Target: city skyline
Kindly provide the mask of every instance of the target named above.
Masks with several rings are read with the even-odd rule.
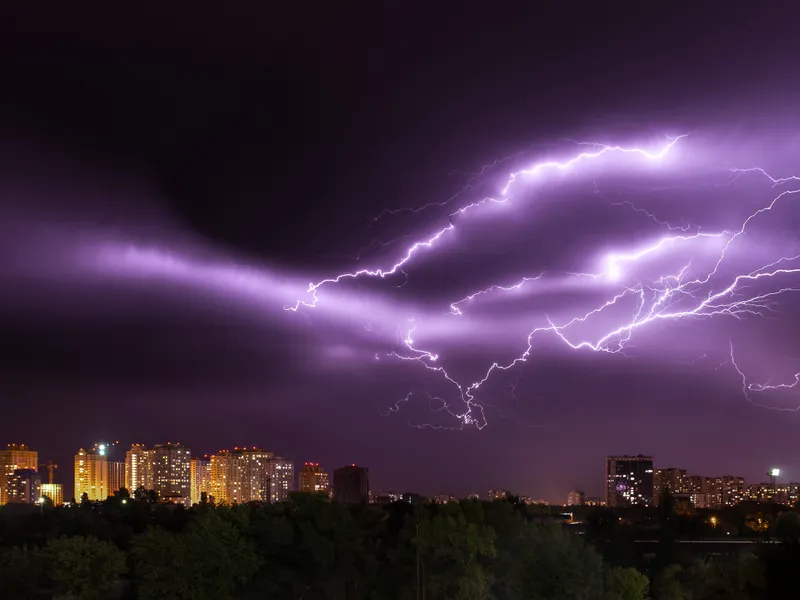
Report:
[[[772,466],[752,478],[728,473],[739,471],[734,467],[728,468],[722,476],[717,472],[699,474],[694,470],[671,466],[655,457],[640,455],[606,455],[606,474],[601,476],[598,470],[595,479],[599,480],[598,493],[594,493],[595,488],[583,482],[550,496],[498,484],[488,490],[461,484],[465,492],[455,492],[439,486],[429,490],[408,488],[392,483],[391,473],[384,473],[381,479],[390,483],[377,485],[368,483],[371,496],[389,493],[398,496],[410,492],[434,499],[440,497],[466,498],[475,497],[492,499],[504,497],[509,493],[537,502],[543,501],[555,505],[607,502],[608,484],[608,459],[646,459],[653,462],[653,491],[650,504],[657,507],[659,493],[665,486],[659,483],[659,475],[669,476],[671,491],[681,496],[688,495],[689,490],[706,493],[707,482],[729,479],[740,484],[743,491],[742,497],[764,495],[764,489],[773,484],[771,480],[776,479],[780,493],[787,493],[787,486],[800,486],[800,477],[792,479],[793,470]],[[133,479],[131,456],[151,452],[157,447],[174,447],[185,448],[191,467],[187,461],[185,499],[192,499],[188,504],[199,502],[201,489],[196,487],[196,483],[211,474],[211,456],[254,451],[291,464],[291,474],[288,479],[294,487],[292,491],[309,491],[303,489],[303,472],[310,469],[322,476],[321,482],[326,482],[332,496],[334,489],[334,473],[339,467],[327,466],[319,462],[306,462],[302,464],[269,451],[254,447],[235,447],[201,455],[178,443],[154,444],[149,450],[146,444],[132,443],[128,450],[118,441],[113,444],[96,443],[87,450],[81,449],[85,454],[99,454],[102,447],[102,458],[110,465],[124,467],[121,480],[131,493],[139,487],[158,490],[155,473],[151,471],[142,472],[141,465],[138,485],[132,485]],[[7,453],[25,451],[23,466],[39,465],[33,470],[39,473],[40,483],[43,487],[53,482],[57,487],[48,488],[52,494],[58,494],[66,501],[75,496],[71,469],[50,481],[48,470],[57,473],[58,463],[39,461],[37,449],[27,444],[9,444]],[[110,467],[100,494],[112,495],[111,483],[112,477]],[[205,476],[197,469],[196,461],[206,462]],[[4,454],[0,450],[0,466],[8,470],[8,466],[3,467]],[[574,494],[579,494],[583,501],[572,502]],[[203,487],[202,490],[212,495],[212,487]],[[280,501],[285,495],[273,497],[271,501]],[[230,501],[223,494],[223,502]],[[675,484],[677,477],[683,483]],[[7,487],[2,486],[4,495]],[[692,498],[693,505],[698,503]]]
[[[485,9],[428,7],[423,15],[398,5],[376,15],[353,6],[255,8],[245,16],[231,8],[187,20],[185,11],[169,6],[162,20],[135,15],[96,26],[78,8],[58,15],[32,11],[0,26],[11,51],[0,57],[6,83],[0,93],[0,328],[9,356],[0,367],[0,440],[23,441],[60,466],[55,480],[67,484],[76,452],[102,440],[153,445],[178,440],[197,455],[248,444],[302,463],[319,461],[331,473],[344,464],[368,465],[373,488],[462,496],[497,488],[562,502],[569,489],[604,496],[603,456],[642,452],[657,463],[715,477],[728,472],[754,482],[775,465],[787,481],[800,480],[798,425],[800,286],[799,89],[787,75],[797,62],[791,11],[720,11],[709,6],[663,6],[652,20],[618,6],[595,6],[577,20],[573,11],[512,4]]]

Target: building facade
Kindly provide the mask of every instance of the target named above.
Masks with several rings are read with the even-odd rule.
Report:
[[[210,490],[215,502],[222,504],[239,504],[251,502],[262,502],[266,503],[270,501],[272,453],[259,448],[236,448],[232,450],[223,450],[210,457]]]
[[[7,481],[8,477],[12,476],[15,470],[24,469],[38,471],[38,452],[31,449],[24,444],[9,444],[5,449],[0,450],[0,505],[7,503]]]
[[[625,455],[621,456],[607,456],[606,461],[606,505],[610,507],[617,507],[637,505],[648,506],[652,504],[654,488],[654,480],[653,457],[641,455],[633,456]]]
[[[654,476],[654,486],[653,505],[658,506],[662,495],[666,491],[675,496],[684,495],[689,493],[686,470],[675,468],[655,469]]]
[[[585,504],[585,493],[580,490],[573,490],[568,493],[567,504],[569,506],[581,506]]]
[[[154,445],[153,451],[153,469],[154,489],[158,496],[159,501],[186,505],[191,506],[190,484],[191,464],[191,453],[189,449],[177,443]]]
[[[708,478],[696,475],[687,476],[687,487],[690,501],[696,508],[710,508],[709,503],[710,505]]]
[[[63,486],[60,484],[43,483],[41,486],[41,495],[45,496],[51,500],[54,506],[60,506],[64,503],[63,490]]]
[[[295,491],[294,463],[282,457],[273,457],[270,461],[270,488],[269,501],[272,503],[277,503],[289,500],[290,494]]]
[[[334,500],[344,504],[368,504],[370,496],[369,477],[369,469],[364,467],[359,467],[354,464],[334,470]]]
[[[153,474],[154,468],[154,453],[141,444],[133,444],[130,450],[126,452],[125,467],[125,487],[132,496],[138,489],[152,490],[155,489],[154,478]]]
[[[85,493],[90,501],[102,501],[108,497],[107,472],[107,457],[103,451],[95,449],[85,450],[81,448],[74,458],[74,492],[76,500],[80,501]]]
[[[126,487],[125,466],[126,466],[125,462],[108,461],[107,465],[108,473],[108,491],[109,495],[114,495],[114,493]],[[132,493],[132,490],[127,490],[131,493]]]
[[[299,473],[299,491],[306,493],[329,493],[330,486],[328,474],[320,467],[319,463],[307,463],[304,464]]]
[[[192,505],[200,503],[203,495],[205,493],[207,502],[213,502],[211,471],[211,460],[207,457],[191,459],[190,474],[191,481],[190,486],[190,497]]]
[[[8,504],[35,504],[41,499],[41,478],[37,471],[32,469],[16,469],[11,475],[7,477],[6,486],[6,496]]]

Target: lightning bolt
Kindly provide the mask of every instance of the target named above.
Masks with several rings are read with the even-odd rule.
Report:
[[[465,185],[454,194],[445,200],[441,201],[430,202],[418,207],[405,207],[397,209],[385,209],[370,219],[374,223],[386,216],[391,216],[405,213],[418,214],[434,207],[445,207],[460,197],[467,191],[490,169],[511,159],[512,157],[508,156],[501,159],[494,160],[493,162],[483,165],[480,170],[469,177]]]
[[[387,354],[397,360],[414,362],[439,375],[457,390],[458,403],[436,398],[441,404],[440,410],[445,411],[460,423],[460,428],[471,425],[481,430],[487,423],[483,407],[474,397],[483,385],[498,371],[508,371],[528,361],[534,349],[534,340],[543,335],[553,335],[570,349],[615,354],[623,353],[635,331],[655,323],[719,317],[742,319],[753,316],[763,316],[772,312],[779,296],[800,291],[799,286],[780,284],[767,291],[753,292],[753,284],[783,280],[800,274],[800,267],[794,264],[800,256],[781,257],[748,272],[736,274],[726,285],[717,283],[730,248],[748,229],[750,223],[799,193],[800,189],[786,189],[744,219],[738,229],[730,231],[688,233],[688,228],[676,227],[657,219],[652,213],[629,206],[672,231],[681,230],[682,235],[667,235],[635,251],[610,253],[602,271],[591,273],[566,273],[567,277],[601,278],[617,286],[617,290],[605,301],[590,310],[558,323],[545,314],[547,325],[534,327],[528,333],[524,350],[506,363],[493,362],[481,377],[470,383],[462,383],[441,364],[438,353],[415,346],[413,335],[420,324],[411,318],[399,349]],[[686,135],[672,138],[657,150],[590,144],[598,150],[581,153],[563,162],[550,161],[538,163],[526,169],[511,173],[498,198],[486,198],[467,205],[452,213],[446,226],[410,246],[397,262],[385,268],[356,270],[308,284],[307,292],[311,297],[310,301],[299,300],[285,310],[296,311],[301,307],[314,308],[319,301],[318,290],[322,286],[362,277],[386,278],[396,274],[423,250],[430,248],[456,227],[458,217],[484,204],[509,202],[514,184],[524,178],[534,177],[550,170],[566,170],[609,153],[635,154],[653,160],[664,156]],[[711,268],[698,275],[690,275],[693,265],[691,261],[674,272],[628,285],[622,283],[626,268],[663,249],[693,242],[705,242],[720,239],[722,246]],[[590,339],[579,337],[574,330],[610,309],[630,305],[630,318]],[[462,316],[466,304],[481,296],[496,293],[508,293],[541,279],[543,274],[525,277],[510,285],[494,284],[449,303],[450,315]],[[730,362],[741,378],[743,392],[747,400],[758,406],[773,408],[753,401],[749,393],[800,387],[800,373],[796,374],[793,382],[778,384],[750,384],[735,360],[731,343]],[[775,188],[800,179],[796,176],[775,178],[762,168],[729,169],[738,178],[752,173],[768,179]],[[412,397],[410,393],[394,405],[394,412]]]
[[[306,291],[311,297],[311,303],[300,299],[292,306],[285,306],[285,310],[296,311],[301,307],[311,308],[315,307],[319,299],[317,291],[322,285],[339,283],[344,280],[368,277],[385,279],[396,274],[401,268],[412,260],[421,250],[432,248],[444,235],[455,230],[455,223],[452,219],[487,203],[504,203],[510,201],[509,192],[519,178],[535,176],[547,171],[565,171],[580,163],[596,159],[606,154],[617,153],[639,155],[651,160],[663,158],[679,140],[685,138],[688,133],[668,139],[670,140],[656,151],[639,148],[628,148],[620,146],[610,146],[593,143],[589,144],[600,148],[593,152],[583,152],[566,161],[550,161],[538,163],[526,169],[511,173],[501,192],[501,198],[488,198],[466,205],[450,215],[451,219],[448,224],[428,237],[411,245],[397,262],[387,268],[369,269],[368,268],[342,273],[334,277],[310,283]]]
[[[756,402],[752,398],[749,393],[752,391],[760,392],[786,388],[794,388],[800,381],[800,373],[795,374],[795,382],[788,384],[781,384],[773,386],[766,384],[749,384],[746,376],[735,360],[733,342],[730,340],[730,363],[741,379],[742,391],[743,395],[747,401],[754,405],[759,407],[782,412],[796,412],[800,411],[800,405],[793,407],[777,407]]]

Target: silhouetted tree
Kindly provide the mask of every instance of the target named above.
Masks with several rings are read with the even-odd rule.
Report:
[[[78,600],[106,600],[115,596],[111,593],[118,585],[118,579],[125,569],[125,558],[123,553],[114,546],[93,537],[74,536],[51,540],[46,546],[35,553],[42,561],[46,577],[57,593]]]
[[[600,597],[603,585],[603,565],[599,554],[583,540],[555,524],[541,525],[530,523],[520,523],[520,531],[517,537],[518,543],[513,555],[509,557],[510,568],[502,580],[497,581],[498,596],[512,600],[520,599],[531,600],[595,600]]]
[[[12,598],[16,600],[26,600],[35,598],[42,579],[42,568],[41,561],[37,560],[36,556],[25,548],[14,547],[0,553],[0,588],[4,598]]]
[[[205,512],[189,525],[184,534],[175,534],[160,528],[151,528],[134,540],[131,551],[134,568],[134,580],[139,596],[143,598],[171,598],[177,600],[234,600],[258,570],[258,563],[255,549],[230,522],[214,512]]]
[[[605,593],[604,600],[646,600],[649,584],[649,579],[644,575],[635,569],[631,568],[621,568],[617,567],[611,569],[606,572],[605,583]]]

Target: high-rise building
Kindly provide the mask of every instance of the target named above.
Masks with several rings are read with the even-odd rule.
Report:
[[[109,495],[113,495],[113,494],[126,486],[125,467],[125,462],[108,461],[107,465],[108,473],[108,491]],[[132,489],[127,491],[132,493]]]
[[[201,458],[192,458],[190,468],[190,498],[193,505],[201,502],[203,492],[205,493],[207,502],[211,502],[213,498],[212,490],[211,467],[211,460],[207,457]]]
[[[177,443],[166,443],[168,444],[155,445],[153,449],[153,470],[154,488],[160,501],[186,505],[191,506],[190,487],[191,461],[191,453],[189,449]]]
[[[13,475],[14,471],[20,469],[29,469],[34,471],[38,471],[38,452],[32,450],[24,444],[8,444],[7,448],[0,450],[0,505],[7,503],[7,478]]]
[[[126,452],[125,467],[125,486],[132,496],[140,487],[146,490],[151,490],[155,489],[154,476],[154,454],[153,450],[148,450],[143,444],[133,444],[130,450]]]
[[[693,505],[698,508],[709,508],[709,506],[714,500],[709,498],[709,482],[708,478],[701,476],[693,475],[687,477],[687,488],[690,500]]]
[[[567,504],[569,506],[581,506],[585,504],[585,493],[580,490],[573,490],[568,493]]]
[[[108,497],[108,488],[107,457],[103,450],[96,449],[84,450],[82,447],[74,457],[74,475],[75,479],[74,492],[76,500],[80,501],[85,493],[90,501],[102,501]]]
[[[34,469],[17,469],[6,479],[6,496],[8,504],[20,503],[23,504],[34,504],[38,502],[41,497],[41,479],[39,474]]]
[[[59,484],[42,483],[41,486],[41,495],[45,496],[51,500],[54,506],[59,506],[64,503],[63,494],[63,486]]]
[[[724,475],[723,476],[709,478],[709,484],[713,501],[711,508],[721,508],[734,506],[742,502],[745,498],[746,488],[744,478],[736,476]]]
[[[270,502],[271,462],[274,454],[258,448],[236,448],[232,450],[223,450],[210,457],[210,489],[216,503],[223,504],[240,504],[250,502]]]
[[[287,501],[291,493],[295,491],[294,463],[282,457],[272,457],[269,462],[270,487],[269,502],[276,503]]]
[[[329,478],[327,473],[320,467],[319,463],[310,463],[306,462],[299,473],[299,488],[300,492],[309,493],[323,493],[327,494],[329,491]]]
[[[607,456],[606,461],[606,505],[610,507],[616,507],[634,505],[652,505],[654,482],[653,457],[641,455],[633,456],[623,455],[625,456]]]
[[[342,467],[334,471],[334,497],[335,501],[345,504],[368,504],[370,493],[369,482],[369,472],[368,468],[355,466],[357,465],[353,464],[348,466]]]
[[[231,453],[226,450],[222,450],[210,457],[211,494],[216,504],[233,504],[231,490],[232,482],[229,486],[229,481],[232,468],[232,460]]]
[[[676,468],[667,468],[665,469],[656,469],[654,475],[654,488],[653,505],[657,507],[660,503],[660,499],[665,490],[669,492],[672,496],[681,496],[689,494],[688,483],[688,479],[685,470]]]

